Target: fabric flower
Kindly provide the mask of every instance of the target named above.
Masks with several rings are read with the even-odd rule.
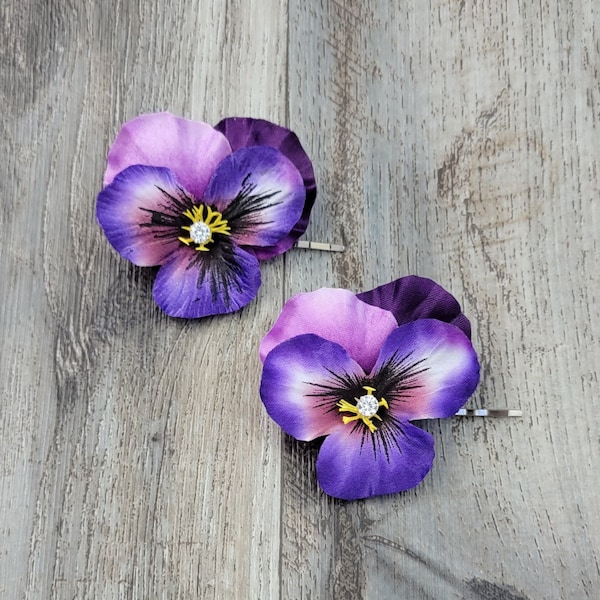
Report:
[[[434,456],[434,441],[431,435],[412,424],[413,420],[450,417],[463,405],[476,388],[479,378],[479,362],[470,341],[470,325],[455,299],[439,285],[427,279],[411,275],[357,296],[344,289],[324,289],[296,296],[287,302],[275,324],[261,344],[260,355],[264,363],[260,392],[268,413],[289,435],[307,441],[323,437],[316,465],[318,481],[325,492],[334,497],[351,500],[408,490],[421,482],[431,468]]]
[[[154,300],[169,316],[193,318],[236,311],[246,305],[255,297],[261,282],[259,262],[286,251],[305,230],[316,193],[312,164],[292,131],[263,120],[240,118],[225,119],[214,128],[207,124],[179,118],[167,113],[138,116],[123,126],[109,152],[104,180],[105,187],[97,199],[97,218],[109,242],[123,256],[138,266],[160,266],[153,288]]]

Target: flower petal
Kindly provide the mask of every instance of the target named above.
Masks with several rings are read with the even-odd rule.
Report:
[[[262,361],[276,345],[289,338],[306,333],[313,333],[342,346],[357,363],[363,368],[366,373],[370,372],[379,354],[382,345],[387,337],[398,326],[391,313],[358,300],[354,294],[344,289],[323,288],[316,291],[297,295],[286,302],[278,319],[262,341],[260,348],[260,355]]]
[[[210,315],[234,312],[247,304],[255,297],[261,282],[258,260],[252,253],[222,240],[207,252],[200,252],[188,247],[181,247],[166,264],[161,267],[156,278],[153,291],[155,300],[164,312],[170,316],[186,318],[197,318]]]
[[[336,403],[340,398],[329,391],[338,387],[342,376],[347,375],[364,378],[364,373],[360,367],[341,346],[312,334],[296,336],[280,344],[269,353],[264,364],[260,391],[261,397],[269,415],[289,434],[300,440],[311,440],[329,433],[337,427],[344,426]]]
[[[198,199],[202,198],[207,185],[218,164],[231,153],[231,148],[225,137],[208,124],[180,118],[169,113],[165,112],[138,116],[123,125],[108,153],[104,184],[108,185],[118,173],[127,167],[137,164],[170,168],[184,188]]]
[[[204,201],[217,209],[229,223],[233,239],[241,245],[256,246],[266,246],[273,245],[288,233],[300,217],[305,199],[305,191],[300,174],[291,161],[275,149],[265,146],[239,149],[221,162],[214,174],[204,196]]]
[[[466,335],[458,327],[433,319],[422,319],[401,326],[391,333],[383,345],[380,355],[372,372],[373,386],[388,401],[390,414],[403,421],[416,419],[451,417],[467,400],[474,391],[479,380],[479,363],[474,349]]]
[[[314,172],[311,161],[300,143],[297,136],[290,130],[265,120],[248,118],[233,118],[225,118],[214,127],[228,139],[234,152],[240,148],[262,145],[270,146],[276,148],[294,164],[302,176],[306,194],[302,215],[289,234],[272,247],[264,247],[255,249],[259,260],[268,259],[289,249],[293,244],[305,231],[308,224],[311,210],[316,198],[316,188]]]
[[[406,276],[366,292],[356,295],[360,300],[392,312],[396,318],[399,325],[420,319],[432,318],[453,324],[458,327],[470,338],[472,333],[470,323],[466,316],[462,314],[460,305],[456,299],[440,285],[429,279],[417,276]]]
[[[347,500],[353,500],[385,494],[395,493],[409,489],[420,483],[430,470],[434,457],[434,441],[430,434],[409,423],[405,422],[386,429],[384,436],[381,428],[372,434],[362,428],[353,428],[351,422],[343,428],[337,429],[325,439],[319,453],[316,465],[318,482],[327,495]]]
[[[172,172],[165,168],[138,166],[130,167],[119,173],[112,183],[103,189],[98,196],[96,210],[97,218],[109,242],[123,256],[138,266],[149,266],[160,265],[181,245],[177,238],[181,233],[174,222],[180,215],[175,204],[182,197],[183,191],[179,186]]]

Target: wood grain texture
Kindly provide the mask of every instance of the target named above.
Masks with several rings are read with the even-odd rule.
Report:
[[[304,94],[290,97],[290,119],[305,136],[316,135],[321,204],[331,237],[344,237],[349,249],[325,274],[320,263],[288,257],[288,295],[308,285],[339,285],[360,291],[410,272],[432,277],[453,291],[473,318],[475,344],[481,354],[484,377],[471,406],[522,407],[523,420],[452,420],[423,424],[436,437],[437,457],[432,473],[419,488],[400,496],[346,504],[319,497],[314,484],[314,456],[302,445],[289,442],[284,459],[282,566],[284,597],[320,598],[332,591],[336,597],[461,598],[594,598],[599,581],[598,456],[597,416],[590,410],[597,398],[598,331],[598,278],[592,263],[598,259],[598,110],[597,14],[592,3],[355,2],[290,3],[290,57],[297,56],[298,66],[290,71],[290,89],[302,89]],[[316,218],[312,237],[324,235]]]
[[[141,2],[8,3],[3,9],[3,26],[14,45],[3,50],[3,94],[11,117],[3,119],[2,228],[3,331],[2,390],[2,549],[0,595],[7,598],[157,598],[236,597],[248,588],[258,597],[272,597],[278,589],[280,434],[268,421],[256,396],[260,373],[256,345],[281,305],[283,262],[275,262],[263,270],[264,286],[259,299],[241,314],[194,323],[165,318],[151,301],[152,271],[131,267],[112,252],[94,220],[95,196],[100,188],[106,150],[121,122],[141,112],[166,110],[215,123],[226,114],[250,114],[284,122],[286,101],[286,5],[266,11],[263,3],[243,3],[248,18],[239,19],[240,4],[174,2],[160,4]]]
[[[600,578],[598,371],[600,361],[598,201],[600,21],[594,0],[417,2],[322,0],[273,3],[263,0],[136,1],[10,0],[0,5],[0,97],[2,103],[0,181],[0,328],[0,596],[4,598],[370,598],[514,600],[596,598]],[[410,272],[430,277],[454,292],[471,318],[483,368],[483,380],[469,406],[522,408],[524,419],[453,419],[420,424],[435,436],[437,457],[432,472],[418,488],[404,494],[351,503],[332,500],[319,491],[313,471],[318,447],[288,439],[267,419],[258,398],[258,344],[289,295],[327,285],[361,291]],[[158,109],[213,123],[226,115],[250,115],[286,124],[295,129],[314,162],[320,194],[306,238],[347,244],[342,256],[297,249],[262,266],[263,284],[257,299],[237,314],[194,322],[166,318],[151,302],[153,271],[130,266],[110,249],[95,222],[94,205],[101,183],[106,150],[123,120]]]

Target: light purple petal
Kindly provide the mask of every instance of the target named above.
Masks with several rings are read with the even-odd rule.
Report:
[[[388,335],[398,326],[391,313],[358,300],[354,294],[344,289],[323,288],[316,291],[295,296],[286,303],[273,327],[264,338],[260,347],[260,356],[263,361],[269,352],[277,345],[289,338],[306,333],[313,333],[342,346],[357,363],[363,368],[366,373],[370,372]]]
[[[188,247],[183,247],[175,253],[169,261],[160,268],[154,284],[154,298],[163,311],[170,316],[186,318],[198,318],[210,315],[234,312],[247,304],[255,297],[261,282],[258,260],[252,253],[233,245],[227,246],[225,241],[221,241],[208,252],[200,252]]]
[[[275,243],[288,233],[300,217],[305,199],[305,192],[301,176],[293,164],[285,156],[274,149],[266,146],[259,146],[251,148],[238,150],[221,162],[214,174],[204,196],[204,200],[221,212],[231,228],[232,239],[241,245],[256,246],[269,246]]]
[[[183,193],[170,169],[152,167],[132,166],[118,174],[111,184],[104,188],[98,196],[96,210],[97,218],[109,242],[123,256],[138,266],[153,266],[162,264],[181,244],[176,237],[182,233],[173,223],[173,219],[180,216],[171,198],[178,198]]]
[[[257,248],[256,253],[260,260],[268,259],[289,249],[293,244],[305,231],[309,221],[310,213],[316,197],[316,189],[315,178],[312,163],[295,134],[290,130],[265,120],[248,118],[239,118],[233,117],[224,119],[216,125],[216,129],[225,135],[234,151],[240,148],[263,145],[274,147],[292,161],[302,176],[306,192],[305,202],[302,215],[289,234],[272,247]]]
[[[180,118],[165,112],[139,116],[125,123],[119,132],[108,154],[104,182],[107,186],[119,172],[132,165],[137,164],[170,168],[183,187],[197,199],[201,199],[208,183],[218,164],[231,153],[231,148],[225,137],[208,124]]]
[[[399,325],[419,319],[430,318],[436,319],[453,324],[458,327],[470,338],[472,333],[470,323],[466,316],[462,314],[460,305],[456,299],[440,285],[429,279],[417,276],[406,276],[366,292],[356,295],[359,299],[370,304],[392,312],[396,318]]]
[[[475,351],[466,335],[455,326],[432,319],[421,319],[401,326],[391,333],[384,343],[372,374],[375,378],[382,369],[387,375],[388,387],[376,390],[388,401],[390,414],[401,420],[406,420],[449,417],[462,407],[475,389],[479,380],[479,365]]]
[[[342,398],[334,392],[340,384],[339,377],[343,375],[354,375],[364,379],[364,373],[360,367],[341,346],[312,334],[298,336],[284,342],[272,350],[267,357],[264,364],[260,393],[268,413],[287,433],[298,439],[308,441],[327,434],[344,424],[336,403]]]
[[[421,482],[430,470],[434,457],[434,441],[431,435],[409,423],[405,422],[386,428],[381,427],[373,434],[361,427],[355,427],[350,423],[336,430],[324,440],[319,453],[316,465],[318,480],[321,487],[328,495],[347,500],[353,500],[385,494],[397,493],[414,487]]]

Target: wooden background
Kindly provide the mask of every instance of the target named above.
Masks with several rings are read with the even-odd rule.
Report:
[[[600,12],[596,0],[287,0],[5,0],[0,7],[1,146],[0,169],[1,402],[0,409],[0,597],[8,599],[323,598],[534,600],[597,598],[600,575],[600,413],[598,409],[599,317]],[[433,278],[457,295],[472,320],[484,377],[469,406],[522,408],[523,419],[451,419],[422,425],[436,437],[437,460],[421,486],[401,495],[346,503],[323,496],[314,479],[315,447],[289,440],[266,416],[258,395],[258,344],[289,296],[326,285],[361,291],[411,272]],[[152,270],[133,267],[111,250],[94,219],[107,148],[123,122],[139,113],[165,110],[214,124],[226,115],[264,117],[296,130],[315,165],[320,194],[306,238],[347,244],[342,255],[297,250],[263,265],[263,284],[257,299],[238,314],[190,322],[165,317],[151,300]]]

